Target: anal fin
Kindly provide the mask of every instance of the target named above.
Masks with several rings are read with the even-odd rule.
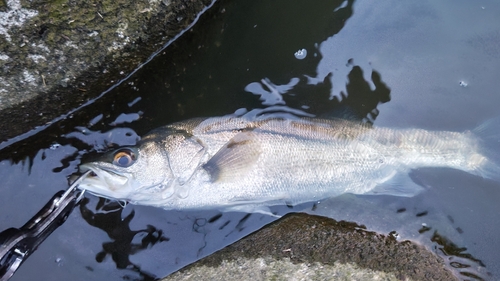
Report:
[[[388,195],[406,197],[412,197],[420,193],[424,188],[413,181],[407,173],[398,172],[387,180],[379,184],[369,192],[365,193],[367,195]]]

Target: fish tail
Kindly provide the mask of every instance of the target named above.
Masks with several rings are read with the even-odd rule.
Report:
[[[477,127],[472,132],[478,139],[479,143],[478,154],[473,154],[470,158],[471,164],[475,166],[476,173],[484,178],[495,180],[500,182],[500,116],[486,121]]]

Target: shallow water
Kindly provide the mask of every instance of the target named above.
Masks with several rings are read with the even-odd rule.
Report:
[[[0,230],[13,226],[18,227],[38,211],[55,192],[67,188],[67,178],[75,172],[82,156],[106,150],[111,146],[133,144],[139,136],[156,127],[195,116],[217,116],[261,108],[285,107],[320,116],[341,116],[360,119],[378,126],[460,131],[469,130],[488,119],[499,116],[500,97],[497,88],[500,65],[500,26],[497,19],[500,4],[495,1],[386,1],[380,4],[365,0],[351,1],[323,1],[312,6],[310,1],[246,1],[220,1],[202,17],[201,22],[125,82],[88,107],[42,131],[33,137],[1,149],[0,176],[3,180],[0,202]],[[125,207],[88,195],[80,208],[74,211],[68,221],[41,245],[11,280],[147,280],[166,275],[241,238],[275,219],[259,214],[166,211],[156,208],[129,205]],[[322,201],[312,211],[309,203],[295,208],[275,207],[277,213],[303,210],[341,220],[353,221],[385,234],[395,231],[400,238],[419,241],[443,257],[464,276],[470,273],[486,279],[500,280],[498,233],[500,229],[500,184],[454,170],[428,168],[412,172],[412,178],[429,188],[425,192],[413,198],[347,195]]]

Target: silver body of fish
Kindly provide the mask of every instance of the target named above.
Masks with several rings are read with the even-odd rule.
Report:
[[[83,180],[79,187],[99,196],[169,209],[217,209],[225,211],[259,212],[269,214],[268,206],[283,204],[291,205],[319,200],[347,193],[360,194],[384,194],[400,196],[412,196],[424,189],[412,181],[408,174],[410,170],[422,167],[447,167],[457,169],[488,178],[498,179],[499,166],[488,156],[481,135],[498,139],[497,135],[487,134],[489,123],[467,132],[430,131],[419,129],[397,129],[374,127],[346,120],[328,120],[309,118],[263,118],[253,121],[238,117],[215,117],[206,119],[193,119],[161,127],[144,136],[137,146],[123,148],[105,155],[101,160],[81,165],[81,171],[92,170],[95,174]]]

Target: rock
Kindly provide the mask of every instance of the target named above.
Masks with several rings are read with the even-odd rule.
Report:
[[[161,280],[174,280],[321,280],[458,280],[446,267],[441,258],[435,255],[424,248],[409,241],[398,242],[393,236],[386,236],[368,231],[361,226],[342,221],[338,222],[331,219],[303,214],[290,214],[212,255],[205,258]]]
[[[53,0],[41,1],[7,0],[0,5],[0,119],[9,121],[0,124],[0,142],[12,137],[26,132],[36,126],[42,125],[97,96],[131,72],[141,63],[193,23],[198,14],[211,4],[212,0],[171,0],[167,1],[153,0],[128,1],[124,0],[95,2],[67,0],[59,1]]]

